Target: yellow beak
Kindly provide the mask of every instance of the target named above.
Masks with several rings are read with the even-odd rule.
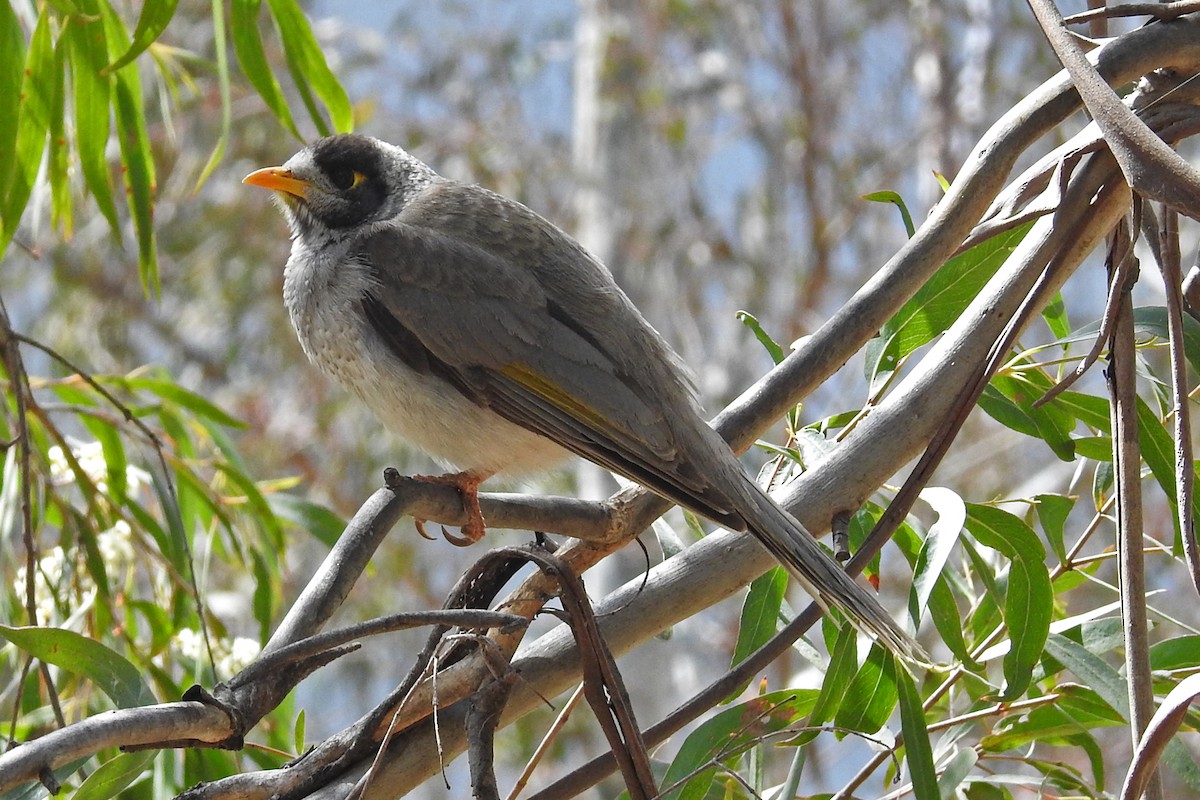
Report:
[[[291,171],[282,167],[269,167],[253,171],[243,179],[243,183],[252,185],[287,194],[302,199],[307,199],[312,186],[309,182],[295,177]]]

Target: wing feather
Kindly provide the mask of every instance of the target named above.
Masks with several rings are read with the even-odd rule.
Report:
[[[681,460],[673,408],[694,402],[682,374],[660,365],[672,363],[673,353],[645,352],[645,341],[657,348],[660,339],[621,327],[647,325],[603,269],[572,240],[522,206],[486,193],[486,200],[505,204],[504,212],[535,218],[534,237],[542,246],[507,247],[466,220],[463,232],[446,223],[459,217],[449,212],[436,213],[416,202],[391,223],[373,230],[359,242],[358,257],[377,267],[372,290],[363,302],[367,318],[388,347],[411,368],[443,377],[468,398],[582,456],[733,528],[742,524],[729,499],[715,490],[706,478]],[[582,302],[601,318],[599,326],[582,321],[565,311]],[[565,282],[569,294],[555,296],[565,271],[583,272],[583,280]],[[561,264],[563,256],[588,258],[587,264]],[[433,205],[438,208],[456,197],[441,197]],[[451,184],[458,191],[484,191]],[[557,273],[555,280],[545,280],[545,272]],[[659,374],[647,375],[647,364]]]

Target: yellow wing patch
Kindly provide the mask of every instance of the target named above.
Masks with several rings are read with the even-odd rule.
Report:
[[[610,431],[615,428],[614,424],[595,409],[565,392],[552,382],[539,374],[520,364],[511,363],[500,369],[502,374],[518,383],[552,405],[597,430]]]

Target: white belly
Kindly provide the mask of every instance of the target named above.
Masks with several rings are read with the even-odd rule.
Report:
[[[556,467],[569,453],[549,440],[505,420],[492,411],[473,403],[440,378],[411,370],[387,349],[363,315],[358,301],[366,287],[364,282],[356,282],[345,264],[340,265],[337,283],[318,279],[325,269],[297,271],[294,252],[285,272],[285,299],[300,341],[310,360],[329,376],[361,398],[386,427],[449,468],[486,474],[528,474]]]

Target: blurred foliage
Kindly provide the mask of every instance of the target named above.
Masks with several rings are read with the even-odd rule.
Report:
[[[285,227],[259,196],[244,201],[238,179],[253,168],[283,160],[306,138],[355,125],[408,147],[447,174],[506,192],[581,234],[692,365],[711,404],[730,399],[854,289],[909,235],[896,213],[860,199],[866,192],[920,216],[939,196],[934,170],[950,174],[986,124],[1023,92],[1041,52],[1015,4],[865,3],[619,3],[625,24],[607,29],[592,118],[579,109],[588,90],[573,70],[580,14],[567,4],[377,3],[311,25],[294,0],[198,3],[12,0],[0,6],[0,293],[7,304],[0,545],[0,707],[12,709],[10,735],[23,740],[67,721],[226,678],[257,651],[287,600],[387,463],[425,470],[429,464],[376,433],[371,418],[310,372],[279,303]],[[695,728],[665,769],[682,797],[745,796],[810,763],[836,767],[830,736],[903,734],[922,775],[917,796],[1018,797],[1029,791],[1096,794],[1116,779],[1104,751],[1128,743],[1111,559],[1111,442],[1106,401],[1085,384],[1040,408],[1032,404],[1079,356],[1076,345],[1096,328],[1073,328],[1061,302],[990,387],[960,453],[947,465],[955,483],[900,529],[895,550],[914,570],[909,608],[928,617],[964,670],[952,692],[931,672],[914,681],[887,658],[827,629],[827,658],[807,648],[770,677],[795,689],[756,689]],[[789,441],[758,455],[785,457],[779,473],[817,461],[914,353],[945,331],[1016,242],[1020,231],[988,241],[953,261],[889,323],[864,362],[844,371],[788,418]],[[706,670],[741,658],[792,614],[775,573],[750,588],[739,624],[701,620],[648,656],[659,674],[635,700],[674,704]],[[201,750],[149,757],[107,753],[87,764],[97,796],[146,797],[284,757],[255,746],[241,756]],[[262,722],[254,742],[284,753],[326,733],[395,676],[394,656],[356,665],[299,719],[294,699]],[[354,614],[436,605],[461,565],[441,549],[392,546],[377,557],[377,586],[361,590]],[[1160,308],[1138,310],[1144,373],[1151,379],[1140,417],[1147,473],[1165,498],[1150,510],[1166,529],[1172,495]],[[1152,655],[1163,692],[1200,663],[1197,636],[1164,621]],[[507,734],[509,767],[533,750],[545,719],[538,713]],[[596,736],[577,716],[556,748],[570,766]],[[1097,318],[1095,281],[1073,287],[1071,317]],[[1174,541],[1154,561],[1158,589],[1174,586]],[[1173,753],[1179,785],[1197,786],[1194,763]],[[852,538],[866,532],[880,508],[869,503],[851,523]],[[590,124],[600,141],[592,152],[577,141]],[[612,559],[613,581],[641,567]],[[1189,330],[1188,357],[1200,364],[1199,337]],[[892,566],[873,572],[894,593]],[[55,667],[38,675],[31,655]]]
[[[227,680],[255,657],[279,615],[287,542],[300,529],[328,540],[339,521],[313,504],[279,493],[296,485],[296,478],[264,480],[242,460],[233,437],[247,426],[163,368],[144,367],[107,375],[95,371],[115,344],[108,336],[139,338],[135,323],[90,330],[105,346],[88,349],[88,322],[97,316],[71,304],[113,303],[116,318],[145,320],[162,288],[161,232],[171,233],[169,209],[189,196],[161,166],[164,133],[175,132],[173,111],[187,108],[181,93],[199,99],[197,81],[211,81],[220,108],[211,159],[192,176],[193,192],[219,162],[231,136],[233,78],[226,59],[224,9],[216,2],[208,26],[209,51],[187,50],[160,39],[178,11],[177,1],[143,3],[133,18],[128,7],[101,0],[36,5],[19,1],[0,5],[0,118],[0,251],[5,252],[8,303],[3,312],[5,407],[0,436],[7,443],[0,493],[2,577],[0,634],[11,643],[0,652],[0,694],[13,711],[9,735],[18,741],[103,710],[177,699],[189,685]],[[235,2],[237,53],[256,51],[260,58],[242,58],[243,82],[279,89],[263,45],[278,47],[315,126],[347,131],[352,123],[349,100],[327,65],[303,13],[293,0],[271,0],[264,16],[258,2]],[[239,757],[211,752],[180,757],[181,770],[159,768],[155,782],[144,781],[148,759],[142,755],[113,758],[88,779],[89,792],[136,797],[237,771]],[[26,301],[38,302],[36,283],[48,279],[79,292],[74,298],[53,297],[69,355],[18,330],[40,319]],[[278,766],[290,745],[294,712],[288,703],[265,721],[252,761]],[[132,228],[139,280],[130,284],[127,264],[107,256],[112,243],[121,252]],[[53,689],[31,671],[32,657],[56,668]],[[268,38],[262,16],[271,18],[277,36]],[[51,253],[41,253],[37,242],[49,238]]]

